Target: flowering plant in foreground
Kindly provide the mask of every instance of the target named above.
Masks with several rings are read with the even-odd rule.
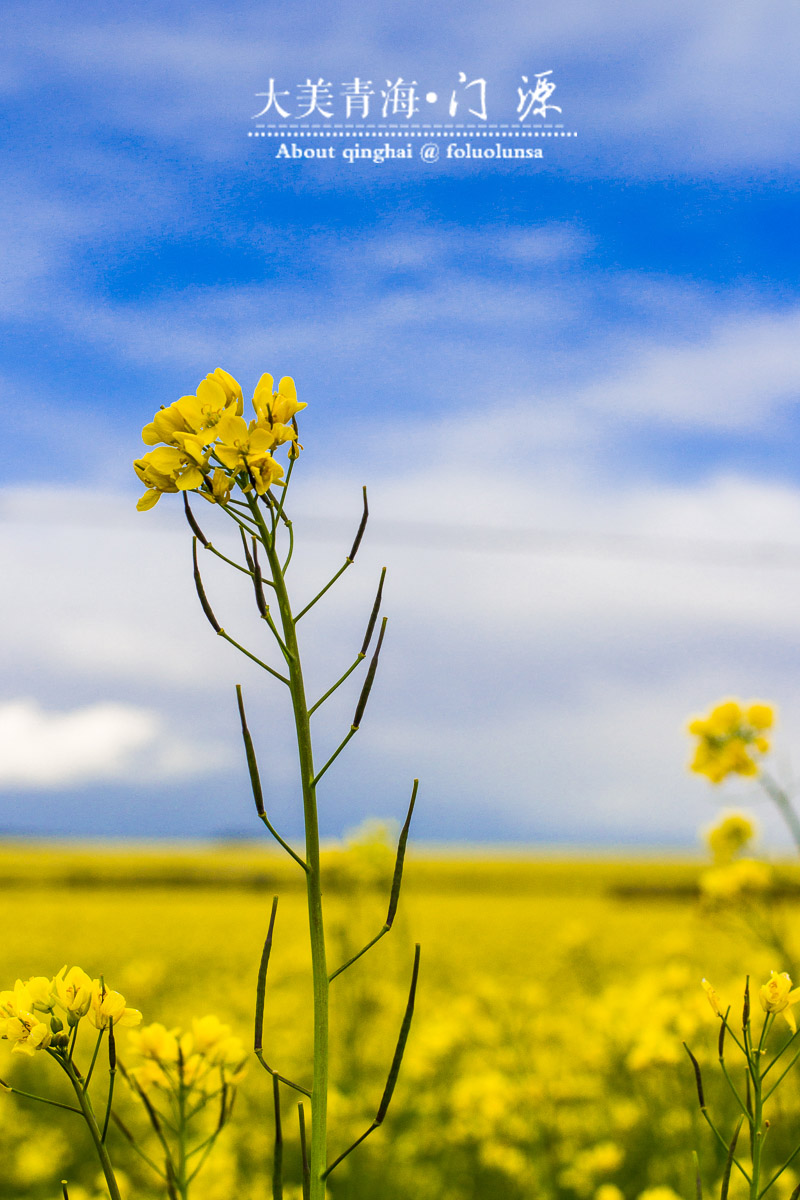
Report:
[[[13,989],[0,991],[0,1039],[10,1042],[12,1054],[32,1058],[47,1056],[62,1069],[74,1091],[78,1106],[22,1090],[0,1079],[3,1090],[81,1116],[89,1129],[111,1199],[120,1199],[120,1190],[109,1147],[111,1123],[165,1183],[169,1197],[188,1198],[189,1190],[230,1115],[237,1085],[243,1075],[245,1054],[241,1042],[214,1015],[193,1021],[191,1031],[167,1030],[157,1023],[138,1030],[143,1014],[128,1006],[124,997],[78,967],[64,967],[52,979],[44,976],[16,981]],[[122,1075],[141,1102],[161,1146],[164,1169],[152,1160],[114,1109],[116,1075]],[[100,1075],[100,1052],[106,1039],[107,1079],[101,1105],[96,1110],[90,1087],[96,1074]],[[128,1047],[134,1054],[134,1065],[127,1069],[118,1055],[117,1034],[129,1028]],[[79,1064],[82,1029],[89,1029],[95,1036],[88,1062]],[[203,1120],[207,1107],[216,1103],[217,1111],[210,1134]],[[62,1182],[63,1197],[69,1200],[68,1183]],[[166,1101],[168,1115],[164,1115],[162,1101]]]
[[[363,491],[363,514],[351,549],[339,571],[307,602],[298,607],[291,602],[286,580],[293,553],[294,533],[286,505],[289,485],[300,451],[296,416],[307,406],[298,400],[293,379],[284,376],[276,387],[272,375],[262,374],[252,397],[252,416],[246,416],[242,388],[230,374],[218,367],[199,384],[195,393],[160,409],[142,431],[145,444],[154,447],[133,463],[145,490],[137,505],[141,512],[152,508],[165,493],[183,493],[185,514],[192,531],[193,576],[200,605],[214,631],[287,689],[296,731],[305,833],[304,853],[297,852],[277,831],[267,815],[253,737],[248,726],[241,686],[236,689],[243,741],[257,815],[304,875],[307,894],[313,993],[313,1065],[310,1085],[286,1078],[267,1061],[263,1045],[265,990],[277,905],[274,899],[257,981],[254,1050],[272,1080],[275,1132],[273,1197],[282,1196],[281,1089],[293,1089],[301,1098],[298,1106],[304,1195],[310,1200],[323,1200],[327,1177],[351,1151],[383,1122],[393,1093],[411,1024],[419,963],[417,945],[407,1002],[386,1084],[373,1124],[353,1143],[329,1162],[327,1140],[330,985],[391,929],[398,905],[406,843],[417,790],[416,780],[398,843],[386,920],[376,935],[358,952],[331,971],[328,966],[322,897],[316,792],[322,779],[359,729],[375,677],[386,626],[384,617],[348,731],[319,768],[315,763],[310,718],[366,659],[380,612],[385,569],[381,576],[361,647],[341,676],[312,705],[307,702],[297,625],[354,562],[368,518],[366,487]],[[247,579],[252,598],[274,644],[278,662],[270,663],[234,639],[217,619],[205,589],[198,564],[198,545]],[[239,559],[218,549],[203,532],[188,502],[193,491],[221,511],[236,525],[242,547]],[[311,1106],[310,1138],[306,1138],[304,1101]],[[170,1078],[162,1058],[150,1066]],[[173,1035],[160,1031],[162,1053]],[[285,446],[286,467],[274,456]]]
[[[85,1121],[96,1150],[112,1200],[120,1200],[120,1194],[106,1142],[111,1118],[117,1064],[115,1030],[141,1022],[141,1012],[128,1007],[122,994],[107,988],[103,979],[92,979],[82,968],[65,966],[52,978],[42,976],[16,982],[13,989],[0,992],[0,1038],[12,1043],[12,1053],[33,1057],[41,1053],[54,1061],[68,1078],[78,1102],[78,1107],[22,1091],[1,1080],[0,1084],[7,1092],[19,1094],[52,1106],[74,1112]],[[104,1106],[96,1114],[89,1089],[103,1041],[107,1037],[108,1079]],[[83,1021],[97,1032],[88,1068],[84,1071],[78,1065],[76,1053],[79,1030]]]
[[[704,979],[702,984],[710,1004],[720,1023],[717,1052],[720,1068],[740,1113],[732,1134],[724,1135],[708,1111],[700,1065],[691,1050],[684,1044],[693,1065],[701,1113],[718,1141],[726,1149],[726,1161],[721,1190],[721,1200],[726,1200],[730,1186],[731,1174],[734,1168],[747,1182],[749,1200],[758,1200],[769,1192],[800,1152],[800,1141],[782,1164],[775,1164],[771,1170],[766,1170],[763,1152],[766,1137],[772,1123],[780,1119],[780,1109],[776,1106],[771,1119],[767,1117],[767,1105],[800,1057],[800,1039],[792,1007],[800,1000],[800,988],[794,988],[788,973],[773,973],[759,989],[757,998],[764,1017],[758,1022],[752,1013],[749,978],[745,986],[741,1023],[735,1029],[730,1021],[731,1005],[723,1003],[713,986]],[[744,1063],[743,1079],[738,1083],[726,1060],[725,1048],[729,1036]],[[749,1131],[749,1152],[744,1161],[740,1149],[740,1133],[744,1123]],[[702,1197],[702,1186],[698,1167],[697,1194]],[[792,1194],[792,1200],[797,1200],[800,1190],[800,1185]],[[784,1020],[789,1036],[780,1029]],[[783,1020],[776,1026],[776,1018],[780,1015]]]

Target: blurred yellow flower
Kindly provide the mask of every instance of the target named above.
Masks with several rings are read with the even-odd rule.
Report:
[[[701,985],[704,990],[712,1009],[716,1015],[720,1016],[722,1015],[719,995],[714,987],[704,978],[701,982]]]
[[[740,898],[743,894],[768,891],[772,884],[772,868],[766,863],[752,859],[739,859],[721,866],[712,868],[702,873],[699,881],[702,894],[708,901],[731,901]]]
[[[224,1083],[236,1084],[244,1077],[247,1054],[240,1039],[231,1035],[230,1026],[221,1022],[218,1017],[211,1015],[193,1019],[190,1031],[169,1030],[159,1022],[145,1026],[129,1035],[129,1046],[134,1055],[146,1060],[130,1068],[130,1073],[144,1091],[156,1086],[166,1091],[182,1087],[193,1088],[207,1094],[219,1091]]]
[[[759,989],[759,999],[763,1010],[767,1013],[778,1013],[782,1012],[793,1033],[797,1031],[796,1021],[790,1007],[800,999],[800,988],[793,989],[791,977],[785,972],[779,974],[773,971],[768,982]]]
[[[749,776],[758,774],[758,766],[753,754],[767,753],[770,744],[763,731],[772,727],[774,720],[774,708],[756,700],[746,705],[734,698],[729,698],[716,705],[706,716],[693,718],[688,725],[688,732],[699,739],[689,770],[706,776],[713,783],[720,783],[730,774]]]
[[[723,815],[717,823],[707,831],[706,837],[707,843],[715,860],[720,865],[728,862],[755,837],[756,829],[754,823],[746,814],[738,812],[730,812]]]
[[[130,1047],[135,1053],[158,1062],[173,1063],[178,1061],[178,1049],[177,1030],[167,1030],[162,1023],[153,1023],[129,1034],[128,1043]]]

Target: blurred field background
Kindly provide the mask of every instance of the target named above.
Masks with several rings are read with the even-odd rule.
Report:
[[[334,984],[334,1079],[331,1146],[342,1148],[374,1118],[405,1003],[415,940],[423,945],[418,1007],[389,1119],[331,1179],[331,1196],[349,1200],[486,1200],[496,1197],[566,1200],[686,1200],[694,1193],[690,1149],[698,1148],[707,1183],[717,1184],[724,1163],[699,1115],[684,1039],[709,1066],[707,1089],[724,1123],[734,1117],[712,1074],[718,1025],[698,984],[704,975],[737,1004],[746,972],[758,978],[785,967],[733,919],[713,917],[698,901],[699,860],[446,855],[418,852],[409,860],[395,931]],[[216,1012],[250,1045],[256,973],[273,893],[281,896],[268,982],[265,1054],[274,1067],[300,1082],[309,1080],[310,998],[302,881],[292,863],[250,843],[206,848],[121,849],[13,843],[0,847],[0,874],[4,895],[0,985],[76,963],[117,989],[151,1021],[187,1025],[192,1017]],[[69,1114],[0,1094],[0,1195],[9,1200],[54,1200],[54,1178],[69,1178],[71,1200],[103,1196],[83,1125]],[[392,856],[378,832],[326,853],[326,896],[332,967],[358,949],[383,923]],[[270,1080],[254,1060],[237,1098],[238,1111],[194,1187],[197,1200],[267,1199],[272,1129]],[[66,1099],[53,1065],[42,1056],[25,1061],[0,1045],[0,1074],[20,1088]],[[284,1090],[287,1200],[300,1196],[295,1100]],[[132,1198],[160,1196],[117,1132],[112,1145]],[[785,867],[779,917],[789,931],[797,919],[797,873]],[[771,1136],[776,1154],[797,1126],[799,1103],[784,1128],[779,1107]],[[146,1131],[122,1084],[125,1117],[138,1132]],[[789,1195],[796,1180],[789,1172],[781,1194]]]

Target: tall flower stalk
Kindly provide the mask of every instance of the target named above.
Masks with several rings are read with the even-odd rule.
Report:
[[[746,1181],[748,1200],[758,1200],[767,1195],[800,1153],[800,1143],[791,1151],[782,1163],[776,1163],[769,1169],[765,1168],[764,1143],[770,1128],[767,1105],[800,1058],[800,1040],[792,1007],[800,998],[800,988],[793,988],[789,974],[773,972],[769,980],[759,989],[758,998],[763,1015],[759,1030],[751,1009],[749,978],[745,987],[740,1031],[735,1030],[730,1019],[731,1008],[723,1005],[715,989],[704,979],[703,986],[711,1006],[720,1021],[717,1055],[720,1068],[728,1088],[735,1099],[739,1115],[732,1134],[724,1135],[709,1112],[700,1064],[688,1046],[684,1045],[693,1066],[700,1110],[715,1138],[727,1154],[720,1192],[720,1200],[727,1200],[733,1169]],[[737,1084],[736,1074],[726,1060],[726,1038],[733,1042],[744,1065],[743,1084]],[[773,1028],[777,1014],[782,1014],[790,1031],[789,1037],[782,1037],[776,1049]],[[741,1129],[744,1124],[749,1134],[748,1143],[749,1152],[744,1160],[739,1150]],[[698,1169],[697,1196],[702,1198],[702,1186]],[[792,1200],[798,1200],[799,1187],[792,1192]]]
[[[289,1080],[267,1061],[262,1040],[266,982],[278,901],[273,906],[257,983],[255,1049],[259,1061],[272,1077],[275,1108],[275,1158],[273,1198],[282,1197],[281,1168],[283,1149],[280,1104],[282,1086],[301,1094],[299,1108],[304,1192],[310,1200],[323,1200],[327,1177],[351,1151],[383,1122],[394,1089],[412,1017],[419,962],[417,946],[406,1010],[384,1093],[372,1125],[330,1163],[328,1153],[327,1116],[329,1053],[329,992],[331,984],[391,929],[398,903],[407,838],[417,790],[415,780],[406,820],[399,838],[387,918],[378,933],[350,960],[329,970],[324,923],[317,794],[321,780],[360,728],[375,676],[386,627],[384,616],[346,734],[321,767],[315,764],[311,717],[348,679],[368,656],[380,613],[385,570],[381,575],[362,645],[349,667],[313,704],[308,702],[298,632],[299,623],[354,562],[369,518],[366,489],[363,493],[363,513],[352,547],[339,571],[307,602],[297,607],[291,601],[286,579],[294,548],[294,529],[286,506],[289,485],[299,454],[297,415],[306,405],[297,401],[294,381],[285,376],[275,389],[272,375],[262,375],[252,398],[254,417],[246,422],[241,386],[220,367],[199,384],[196,393],[160,410],[142,432],[145,444],[163,443],[133,464],[146,489],[138,504],[140,511],[153,507],[164,493],[183,492],[186,518],[192,530],[193,577],[202,609],[214,631],[288,690],[295,730],[305,833],[302,856],[281,836],[267,815],[253,739],[248,725],[241,687],[237,687],[239,716],[256,811],[270,833],[305,874],[313,992],[313,1061],[311,1087]],[[266,662],[230,635],[217,619],[206,592],[198,562],[198,545],[248,578],[256,606],[277,647],[277,662]],[[204,534],[189,503],[188,492],[195,492],[225,512],[238,528],[243,555],[238,560],[220,551]],[[305,1103],[310,1104],[311,1126],[306,1154]],[[286,469],[274,455],[283,445],[288,453]]]

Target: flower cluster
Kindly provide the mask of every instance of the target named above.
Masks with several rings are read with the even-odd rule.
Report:
[[[246,492],[254,488],[260,496],[283,479],[283,468],[271,454],[277,447],[288,442],[290,458],[296,456],[298,447],[294,416],[307,405],[297,401],[294,381],[288,376],[280,380],[276,391],[272,375],[263,374],[252,399],[255,418],[245,422],[242,388],[235,378],[219,367],[200,383],[195,394],[183,397],[159,411],[141,433],[145,444],[158,447],[134,461],[134,470],[147,489],[136,505],[140,512],[152,508],[165,492],[197,490],[212,503],[227,503],[235,482]]]
[[[700,875],[701,892],[707,901],[720,904],[737,900],[746,894],[763,893],[772,886],[772,870],[768,864],[751,858],[738,857],[756,835],[756,828],[752,820],[744,813],[728,812],[706,832],[706,840],[714,860],[714,866]]]
[[[107,1029],[112,1021],[114,1026],[133,1026],[141,1022],[141,1012],[126,1006],[126,1001],[120,993],[107,989],[103,981],[92,978],[79,967],[65,967],[54,977],[32,977],[26,981],[17,980],[13,990],[0,991],[0,1038],[10,1041],[14,1052],[33,1056],[37,1050],[61,1047],[66,1044],[65,1026],[72,1031],[85,1016],[99,1030]]]
[[[756,831],[754,823],[746,814],[738,812],[728,812],[722,816],[718,822],[707,831],[706,836],[707,843],[716,864],[721,865],[729,863],[754,838]]]
[[[170,1030],[160,1023],[151,1024],[129,1035],[129,1046],[138,1060],[127,1072],[144,1093],[158,1088],[166,1093],[192,1089],[207,1096],[217,1093],[226,1085],[235,1085],[244,1077],[246,1053],[240,1039],[231,1035],[231,1028],[213,1015],[192,1020],[191,1030],[184,1032],[176,1028]]]
[[[769,979],[759,990],[759,999],[762,1010],[767,1014],[782,1013],[793,1033],[797,1031],[795,1016],[790,1007],[800,1001],[800,987],[794,988],[790,976],[785,972],[779,973],[772,971]],[[702,985],[713,1011],[717,1016],[724,1017],[722,1002],[716,990],[707,980],[703,979]]]
[[[689,769],[705,776],[713,783],[720,783],[730,774],[752,776],[758,773],[758,766],[754,755],[767,753],[770,743],[763,733],[774,724],[774,709],[763,702],[751,702],[746,706],[732,697],[719,703],[706,716],[693,718],[688,726],[689,732],[699,740]]]

